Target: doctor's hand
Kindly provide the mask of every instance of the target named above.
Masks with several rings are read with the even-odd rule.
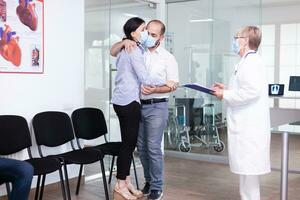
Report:
[[[126,39],[122,41],[123,47],[124,47],[126,52],[131,52],[135,47],[136,49],[137,45],[135,41],[127,39]]]
[[[223,83],[215,82],[212,87],[213,89],[217,88],[221,89],[225,89],[225,85]]]
[[[220,100],[224,99],[223,98],[223,92],[224,90],[217,87],[214,87],[216,88],[212,88],[216,91],[212,93],[212,94],[218,98]]]
[[[141,93],[144,95],[149,95],[156,92],[156,88],[158,88],[156,86],[152,86],[146,85],[148,86],[144,85],[141,85]]]

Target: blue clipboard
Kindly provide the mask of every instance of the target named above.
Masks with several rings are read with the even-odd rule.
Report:
[[[190,88],[195,90],[209,94],[213,95],[212,94],[214,91],[215,93],[215,91],[211,89],[204,86],[200,85],[196,83],[192,83],[188,84],[181,85],[184,87]]]

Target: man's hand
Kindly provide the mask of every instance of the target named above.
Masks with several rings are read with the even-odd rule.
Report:
[[[130,52],[135,48],[137,47],[137,46],[136,42],[128,39],[126,39],[122,41],[123,46],[125,49],[125,51]]]
[[[166,82],[166,86],[170,88],[172,90],[170,91],[176,90],[178,86],[178,82],[174,82],[174,81],[169,80]]]
[[[148,86],[142,85],[141,88],[141,93],[144,95],[149,95],[156,92],[156,88],[158,87],[154,86]]]

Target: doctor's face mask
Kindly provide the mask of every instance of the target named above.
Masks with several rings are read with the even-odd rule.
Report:
[[[240,47],[238,43],[237,39],[234,38],[232,42],[232,51],[236,54],[238,54],[240,51]]]
[[[238,55],[242,49],[246,48],[247,44],[246,45],[247,41],[246,40],[247,36],[242,36],[236,35],[238,36],[234,36],[232,43],[232,49],[234,53]]]

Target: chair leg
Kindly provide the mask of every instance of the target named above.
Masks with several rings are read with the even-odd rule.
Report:
[[[100,162],[102,175],[104,188],[105,194],[105,196],[106,200],[109,200],[108,189],[106,179],[104,164],[103,159],[101,159]]]
[[[66,190],[68,200],[71,200],[70,190],[68,177],[67,166],[64,161],[63,164],[65,176],[66,188],[67,192]]]
[[[6,187],[7,195],[8,199],[10,199],[10,192],[11,194],[10,183],[8,182],[5,183]]]
[[[42,175],[42,183],[39,196],[39,200],[42,200],[43,196],[44,187],[45,183],[46,175],[47,174]]]
[[[80,194],[79,193],[81,179],[83,167],[83,164],[81,164],[80,167],[78,179],[77,184],[76,191],[76,195]]]
[[[66,200],[66,194],[64,182],[63,176],[61,168],[59,168],[59,173],[61,185],[62,194],[63,196],[63,200]]]
[[[115,157],[114,155],[112,159],[110,171],[108,184],[111,184],[112,175],[113,169],[115,158]]]
[[[37,183],[36,186],[36,190],[34,200],[38,200],[39,193],[40,189],[40,183],[41,175],[38,175]]]
[[[135,162],[134,157],[132,157],[132,161],[134,170],[135,177],[137,190],[138,189],[139,191],[139,186],[137,174]]]

